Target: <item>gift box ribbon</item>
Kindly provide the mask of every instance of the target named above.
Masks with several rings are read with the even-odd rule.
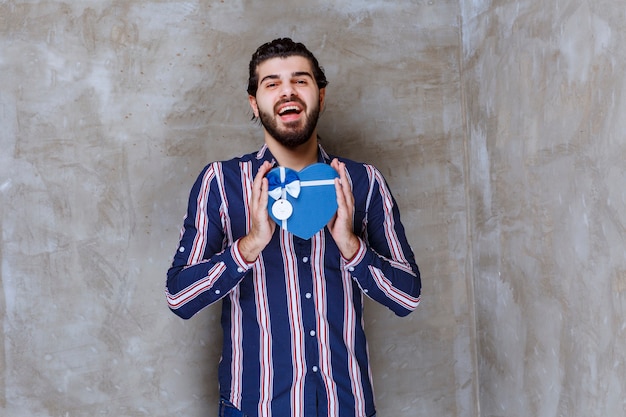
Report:
[[[291,170],[287,171],[284,167],[278,167],[278,171],[271,171],[267,176],[269,188],[269,195],[276,200],[281,198],[285,198],[287,194],[295,198],[299,197],[301,187],[313,186],[330,185],[334,185],[334,179],[316,180],[309,180],[301,181],[295,171]]]
[[[299,197],[301,184],[300,180],[296,172],[291,170],[286,171],[284,167],[279,167],[278,172],[278,176],[276,171],[268,173],[269,195],[276,200],[287,197],[286,196],[285,192],[295,198]]]

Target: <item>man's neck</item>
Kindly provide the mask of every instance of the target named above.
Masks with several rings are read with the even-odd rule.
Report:
[[[307,166],[317,162],[318,160],[318,149],[317,136],[315,133],[307,142],[295,148],[287,148],[268,135],[265,136],[265,141],[270,151],[280,166],[281,166],[299,171]]]

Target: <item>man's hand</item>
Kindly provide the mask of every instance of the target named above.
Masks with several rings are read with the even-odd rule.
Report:
[[[252,185],[252,191],[250,205],[251,228],[248,234],[239,241],[239,249],[243,257],[249,262],[254,262],[262,251],[270,241],[274,232],[276,226],[275,222],[271,220],[267,209],[268,199],[268,181],[265,177],[272,167],[271,163],[265,161],[258,171]]]
[[[359,249],[360,244],[359,240],[353,231],[354,197],[347,177],[345,164],[334,158],[330,165],[338,172],[340,177],[335,180],[335,185],[338,208],[337,212],[327,226],[340,251],[342,256],[346,259],[352,259]]]

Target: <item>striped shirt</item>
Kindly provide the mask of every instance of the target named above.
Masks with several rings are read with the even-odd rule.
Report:
[[[171,310],[185,320],[212,303],[222,300],[223,351],[219,367],[220,395],[251,417],[371,417],[375,412],[367,345],[363,327],[363,299],[364,295],[386,306],[399,316],[405,316],[420,304],[421,283],[419,271],[401,223],[398,208],[380,172],[373,166],[339,158],[345,163],[355,200],[354,231],[360,241],[360,249],[350,261],[342,257],[326,227],[307,240],[297,237],[277,226],[271,241],[254,263],[247,263],[238,250],[238,242],[250,229],[249,203],[254,176],[264,161],[275,162],[268,148],[264,145],[260,151],[227,161],[211,163],[204,168],[192,188],[179,246],[167,275],[166,297]],[[332,158],[319,146],[319,162],[330,163]]]

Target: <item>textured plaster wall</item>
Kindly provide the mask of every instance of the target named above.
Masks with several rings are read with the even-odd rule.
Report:
[[[468,137],[470,225],[477,320],[481,416],[488,417],[581,417],[585,416],[618,417],[626,415],[626,77],[626,18],[623,0],[586,1],[562,0],[552,1],[522,0],[518,1],[462,1],[463,53],[463,103],[467,113],[466,133]]]
[[[621,0],[581,1],[310,1],[303,2],[199,1],[0,1],[0,416],[214,416],[219,353],[218,308],[212,306],[186,322],[168,312],[162,290],[192,182],[205,163],[254,150],[262,144],[259,127],[251,123],[244,90],[249,57],[258,44],[284,34],[306,43],[319,56],[330,80],[320,132],[327,150],[376,164],[386,176],[397,199],[423,274],[424,300],[418,311],[403,320],[370,302],[367,317],[379,416],[526,417],[618,417],[626,414],[626,190],[626,147],[625,10]]]
[[[402,320],[374,304],[368,304],[367,319],[379,416],[476,416],[478,388],[471,293],[463,120],[461,101],[459,4],[455,1],[114,1],[0,1],[0,321],[0,415],[13,417],[136,416],[215,416],[217,396],[216,371],[220,345],[217,307],[211,307],[187,322],[168,312],[164,297],[165,272],[175,249],[189,189],[204,164],[254,150],[261,146],[260,128],[251,122],[245,89],[249,56],[260,43],[286,34],[306,43],[325,66],[330,82],[320,130],[326,149],[376,164],[385,174],[403,212],[403,219],[424,276],[424,301],[416,313]]]

